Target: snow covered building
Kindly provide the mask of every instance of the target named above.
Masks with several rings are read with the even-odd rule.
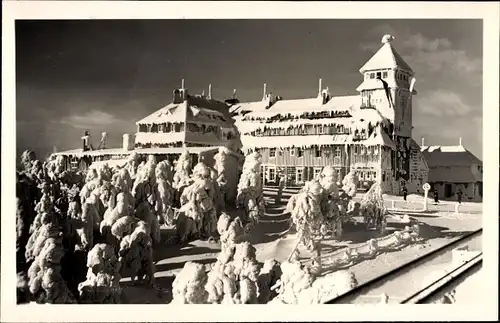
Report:
[[[440,197],[446,199],[451,198],[455,198],[458,191],[462,191],[464,200],[478,200],[482,199],[483,191],[483,181],[482,177],[483,169],[482,161],[480,160],[472,153],[463,146],[460,138],[458,146],[425,146],[423,141],[421,147],[422,153],[427,162],[429,169],[428,179],[433,189],[437,190]]]
[[[300,185],[305,181],[314,178],[326,164],[334,166],[341,177],[352,170],[356,170],[361,183],[368,186],[375,182],[380,183],[384,191],[396,193],[400,191],[401,185],[416,187],[415,181],[423,176],[409,173],[414,169],[410,166],[412,151],[415,159],[421,160],[419,146],[411,139],[412,131],[412,95],[416,94],[414,87],[414,72],[393,47],[392,42],[394,38],[386,34],[382,40],[382,47],[359,69],[364,79],[357,89],[358,95],[332,97],[328,88],[323,88],[320,80],[317,96],[313,98],[285,100],[278,96],[267,92],[265,86],[262,100],[235,104],[231,107],[241,138],[243,150],[259,150],[262,155],[264,180],[266,185],[273,185],[282,174],[285,178],[287,186]],[[425,169],[425,163],[416,163]]]
[[[136,122],[137,132],[134,137],[127,134],[123,135],[123,148],[105,149],[92,149],[88,133],[84,138],[84,148],[54,153],[53,156],[64,155],[67,167],[86,169],[94,163],[92,167],[104,162],[109,164],[120,165],[125,163],[127,157],[132,153],[137,153],[141,159],[148,155],[155,155],[158,161],[167,159],[173,162],[186,149],[190,152],[193,165],[202,159],[209,167],[214,164],[213,158],[221,146],[229,147],[236,151],[240,148],[240,144],[238,133],[230,114],[228,105],[224,102],[212,99],[210,85],[208,96],[202,95],[190,95],[185,87],[183,79],[181,88],[173,91],[173,98],[171,103],[140,120]],[[239,159],[243,157],[234,152],[234,157]],[[99,147],[104,147],[101,140]]]
[[[185,87],[183,80],[181,88],[173,91],[173,99],[171,103],[155,112],[136,122],[137,130],[135,137],[135,148],[196,147],[203,147],[227,145],[232,145],[237,151],[238,147],[237,130],[231,117],[226,103],[211,98],[211,88],[209,87],[209,96],[199,95],[190,95]]]

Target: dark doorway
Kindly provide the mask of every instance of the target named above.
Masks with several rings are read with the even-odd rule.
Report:
[[[445,197],[448,198],[452,196],[452,185],[450,184],[445,184]]]

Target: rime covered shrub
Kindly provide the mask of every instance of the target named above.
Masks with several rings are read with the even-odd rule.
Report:
[[[175,278],[172,285],[172,291],[173,297],[172,304],[206,304],[208,294],[205,289],[205,285],[207,282],[207,275],[204,265],[192,262],[186,262],[183,268]]]
[[[318,277],[310,273],[307,267],[302,266],[299,262],[285,262],[281,264],[282,274],[280,280],[280,286],[278,290],[278,296],[273,299],[270,303],[297,304],[308,305],[324,303],[352,289],[357,287],[357,282],[353,273],[346,271],[339,271],[320,277]]]
[[[180,214],[176,222],[176,227],[178,235],[182,241],[186,241],[192,238],[208,238],[217,234],[217,217],[214,200],[215,198],[215,192],[210,169],[202,163],[198,163],[193,170],[193,176],[194,182],[183,190],[180,200],[181,203]]]
[[[97,244],[89,251],[87,259],[87,265],[88,269],[87,273],[86,280],[78,285],[79,298],[82,303],[107,304],[115,304],[121,302],[121,288],[119,283],[120,279],[119,271],[120,269],[120,263],[114,249],[111,245],[103,244]]]
[[[262,190],[261,167],[261,155],[257,152],[252,152],[245,157],[245,161],[243,165],[242,173],[238,184],[237,197],[237,207],[244,210],[244,217],[241,215],[241,220],[245,228],[245,232],[250,232],[264,214],[265,210],[265,204]]]
[[[238,180],[238,160],[231,155],[233,154],[231,150],[225,147],[220,147],[218,153],[214,157],[215,163],[214,168],[217,172],[216,181],[221,193],[224,204],[231,204],[235,203]]]
[[[379,184],[375,183],[364,196],[360,204],[360,213],[363,217],[365,223],[368,228],[375,227],[380,230],[381,233],[384,233],[387,221],[386,217],[387,215],[387,210],[384,204],[384,202],[381,188]]]
[[[206,286],[206,290],[208,294],[207,302],[219,304],[257,304],[259,293],[259,275],[262,268],[256,259],[256,250],[249,242],[242,242],[234,245],[232,248],[225,248],[219,255],[217,261],[209,273]]]
[[[296,196],[292,205],[288,206],[291,208],[291,219],[297,230],[298,244],[302,244],[309,250],[313,251],[315,254],[314,258],[318,265],[320,260],[319,255],[320,251],[316,241],[321,235],[321,229],[324,222],[324,217],[321,206],[324,191],[321,185],[318,181],[314,180],[306,183],[301,191]]]
[[[64,254],[62,242],[62,233],[59,228],[51,223],[46,221],[47,219],[43,218],[41,227],[37,229],[33,236],[35,236],[33,244],[29,250],[34,259],[28,271],[29,285],[30,292],[39,303],[52,303],[56,304],[69,303],[76,303],[75,298],[71,293],[61,275],[61,260]]]
[[[153,284],[155,269],[153,259],[153,242],[151,238],[150,229],[147,223],[133,218],[123,218],[113,226],[114,235],[120,236],[119,258],[123,273],[130,275],[133,282],[136,278],[140,282],[145,281],[150,284]]]
[[[156,188],[158,196],[155,206],[156,213],[159,215],[160,224],[165,223],[168,225],[172,225],[174,220],[174,213],[172,208],[174,197],[173,180],[173,176],[171,166],[169,162],[166,160],[157,164],[155,172],[156,180]]]
[[[180,156],[175,166],[175,171],[173,179],[173,188],[178,191],[180,191],[185,187],[189,186],[191,183],[190,172],[191,174],[191,160],[190,156],[189,151],[185,150]]]

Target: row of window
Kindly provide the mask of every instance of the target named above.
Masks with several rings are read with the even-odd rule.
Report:
[[[383,71],[372,72],[368,73],[365,75],[365,79],[375,79],[379,78],[382,79],[387,79],[388,75],[387,71],[381,70]],[[403,81],[409,82],[410,76],[410,75],[406,73],[401,71],[397,71],[396,74],[396,79]]]
[[[319,147],[315,147],[314,146],[313,151],[314,156],[318,158],[328,154],[330,153],[330,151],[324,150],[323,150]],[[304,149],[302,148],[290,148],[290,156],[292,156],[303,157],[304,153]],[[269,158],[275,158],[277,155],[282,156],[282,150],[279,150],[275,148],[271,148],[269,151]],[[335,147],[333,150],[333,157],[341,157],[342,155],[342,148],[340,147]]]
[[[258,129],[249,133],[250,135],[259,137],[272,136],[286,136],[309,135],[325,135],[346,134],[350,134],[350,129],[342,125],[305,125],[303,126],[297,126],[285,129],[281,128],[270,128]]]

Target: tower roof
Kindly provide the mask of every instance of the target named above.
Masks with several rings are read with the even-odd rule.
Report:
[[[400,68],[409,72],[414,73],[410,67],[404,60],[401,56],[394,48],[391,43],[394,38],[390,35],[385,35],[382,39],[383,46],[368,60],[360,70],[361,74],[366,71],[387,68]]]

